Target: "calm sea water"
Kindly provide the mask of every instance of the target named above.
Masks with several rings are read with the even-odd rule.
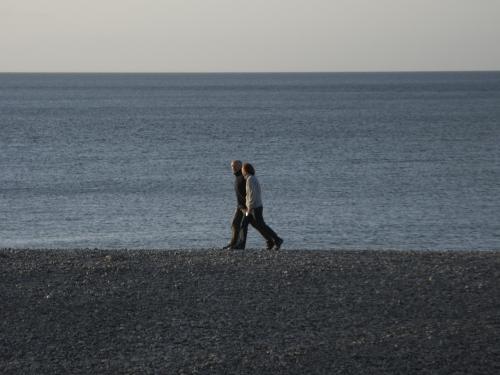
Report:
[[[231,218],[235,203],[229,161],[236,158],[253,162],[262,186],[266,220],[285,240],[284,249],[331,249],[500,249],[500,72],[480,73],[311,74],[126,74],[62,74],[0,74],[0,247],[59,248],[65,247],[146,248],[206,248],[224,246],[229,240]],[[248,246],[257,249],[265,244],[257,232],[250,228]]]

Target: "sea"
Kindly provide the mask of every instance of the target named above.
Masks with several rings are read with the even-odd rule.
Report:
[[[262,188],[265,221],[284,239],[283,249],[368,250],[500,250],[500,72],[423,72],[415,73],[135,74],[0,74],[0,248],[208,249],[220,248],[229,242],[231,220],[236,205],[230,161],[236,158],[253,164]],[[250,249],[263,249],[266,241],[250,227],[247,245]]]

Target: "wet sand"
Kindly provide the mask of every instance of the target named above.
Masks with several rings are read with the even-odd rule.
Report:
[[[14,250],[2,249],[0,253],[0,374],[115,374],[500,374],[500,252],[300,251],[186,251]]]

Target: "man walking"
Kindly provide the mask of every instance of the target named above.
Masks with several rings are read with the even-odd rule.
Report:
[[[242,225],[245,237],[247,232],[248,224],[251,224],[266,240],[268,250],[280,250],[283,241],[265,222],[263,216],[263,207],[261,195],[261,190],[259,182],[256,176],[254,167],[249,162],[242,165],[242,173],[246,181],[246,210],[244,219]]]
[[[246,244],[246,237],[248,226],[242,226],[242,222],[245,216],[246,208],[246,181],[242,174],[241,168],[243,163],[239,160],[233,160],[231,163],[231,168],[235,178],[234,186],[237,200],[237,206],[233,217],[231,229],[232,229],[232,237],[230,242],[222,249],[244,249]]]

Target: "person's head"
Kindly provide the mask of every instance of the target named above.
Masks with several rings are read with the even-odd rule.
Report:
[[[242,167],[242,172],[244,176],[253,175],[255,174],[255,170],[253,166],[249,163],[244,163]]]
[[[242,162],[239,160],[232,160],[231,162],[231,166],[233,173],[236,173],[240,171],[242,167]]]

